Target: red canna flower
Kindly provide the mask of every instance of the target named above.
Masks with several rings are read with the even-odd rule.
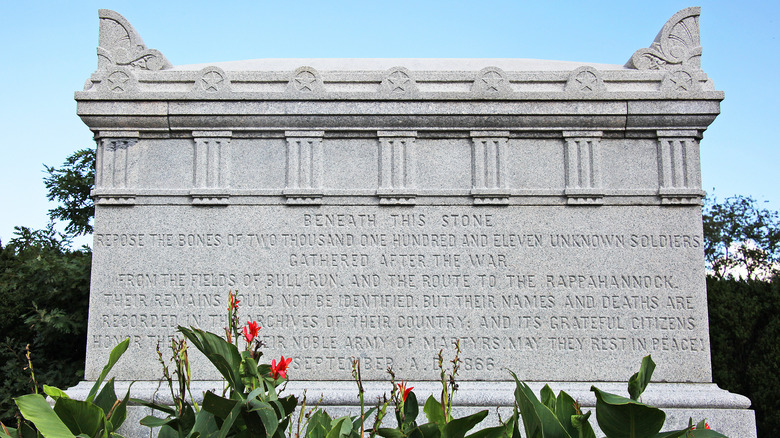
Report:
[[[243,333],[247,343],[251,343],[254,338],[257,337],[260,328],[255,321],[251,321],[246,324],[243,329]]]
[[[271,372],[274,379],[278,379],[279,377],[283,378],[287,378],[286,371],[288,367],[292,360],[292,358],[285,359],[283,355],[282,355],[278,364],[274,358],[271,364]]]
[[[405,401],[410,393],[414,387],[407,387],[407,384],[404,380],[404,382],[397,384],[402,395],[402,401],[406,402]]]

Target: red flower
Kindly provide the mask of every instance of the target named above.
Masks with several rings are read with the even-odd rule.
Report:
[[[402,383],[397,384],[402,395],[402,401],[406,402],[405,401],[410,393],[414,387],[407,387],[407,383],[406,382],[402,382]]]
[[[287,378],[286,371],[288,367],[292,360],[292,358],[285,359],[283,355],[282,355],[278,364],[277,365],[276,359],[272,360],[271,367],[271,372],[274,379],[278,379],[279,377],[283,378]]]
[[[711,429],[708,423],[705,422],[705,426],[704,428],[709,430],[710,429]],[[695,430],[696,428],[696,426],[694,426],[691,428]]]
[[[240,302],[235,295],[234,295],[229,290],[229,307],[232,311],[232,309],[237,309]]]
[[[255,321],[250,321],[252,322],[247,322],[243,329],[243,333],[247,343],[251,343],[254,338],[257,337],[260,328]]]

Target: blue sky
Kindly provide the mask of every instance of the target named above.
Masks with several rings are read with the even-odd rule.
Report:
[[[3,85],[0,130],[0,240],[8,242],[16,225],[40,228],[47,224],[47,210],[53,206],[46,199],[43,164],[58,165],[76,149],[94,146],[90,132],[76,115],[73,94],[97,68],[98,8],[114,9],[131,22],[149,47],[160,50],[175,65],[262,58],[351,57],[366,58],[529,58],[624,64],[638,48],[647,47],[669,17],[678,10],[698,4],[677,0],[584,2],[580,1],[298,1],[293,2],[108,1],[4,3],[0,17],[0,37],[4,50],[0,81]],[[780,122],[780,52],[778,44],[780,2],[705,1],[701,5],[702,68],[726,94],[720,115],[706,132],[701,144],[703,188],[721,198],[734,194],[751,195],[773,210],[780,210],[780,149],[774,129]]]

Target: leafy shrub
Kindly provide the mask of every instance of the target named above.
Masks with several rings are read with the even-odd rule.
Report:
[[[27,370],[26,345],[32,352],[32,361],[38,381],[61,387],[74,386],[83,376],[85,355],[91,258],[91,251],[86,248],[72,251],[69,239],[56,233],[51,226],[39,231],[17,226],[14,238],[5,246],[0,243],[0,308],[0,422],[11,423],[16,409],[11,398],[32,392],[32,381]]]
[[[777,372],[780,368],[780,345],[777,341],[780,337],[780,278],[776,277],[771,281],[724,279],[708,277],[707,282],[711,345],[713,368],[713,380],[724,389],[744,395],[751,399],[756,415],[758,436],[780,436],[780,400],[777,396],[780,391],[780,376]]]

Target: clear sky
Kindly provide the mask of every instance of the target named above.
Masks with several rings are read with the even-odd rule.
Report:
[[[708,1],[698,4],[683,0],[622,1],[404,1],[307,1],[147,1],[4,1],[0,15],[0,34],[4,55],[0,70],[1,97],[0,118],[0,240],[8,242],[16,225],[43,228],[47,222],[47,210],[53,206],[46,199],[43,164],[58,165],[75,150],[94,146],[90,132],[77,116],[72,92],[79,90],[97,66],[98,8],[113,9],[127,18],[150,48],[159,49],[174,65],[266,58],[528,58],[622,64],[639,48],[648,47],[665,22],[678,10],[691,6],[701,6],[702,69],[713,79],[716,89],[726,91],[721,114],[706,132],[701,144],[703,188],[721,198],[734,194],[751,195],[773,210],[780,210],[780,148],[774,130],[780,122],[780,51],[778,45],[780,1]]]

